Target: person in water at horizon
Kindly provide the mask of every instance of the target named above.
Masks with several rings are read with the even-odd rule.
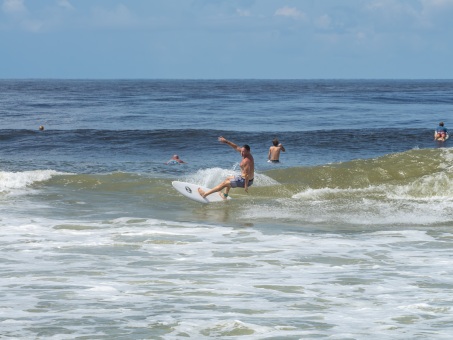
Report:
[[[284,152],[286,151],[282,144],[280,143],[279,142],[277,138],[275,138],[272,142],[273,144],[274,145],[270,147],[268,155],[268,162],[274,163],[278,163],[280,162],[279,159],[280,153],[281,151]]]
[[[171,159],[166,163],[167,165],[176,164],[180,164],[187,163],[185,162],[181,159],[180,159],[178,155],[174,154],[176,155],[173,155]]]
[[[223,199],[227,199],[229,192],[231,188],[242,187],[248,194],[248,188],[253,184],[254,178],[254,159],[250,151],[250,146],[246,144],[241,147],[230,141],[221,136],[217,138],[220,142],[228,145],[235,150],[241,153],[242,159],[240,163],[241,175],[232,176],[228,176],[223,182],[219,184],[215,187],[205,192],[200,188],[198,188],[198,191],[203,198],[204,198],[213,193],[218,192]],[[220,191],[225,188],[225,192]]]
[[[446,140],[448,135],[448,131],[444,126],[444,122],[440,122],[438,127],[436,129],[434,135],[434,140],[440,141],[444,141]]]

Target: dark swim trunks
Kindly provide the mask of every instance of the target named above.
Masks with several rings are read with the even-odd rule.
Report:
[[[240,187],[243,188],[245,187],[245,180],[242,176],[238,175],[232,179],[230,180],[230,184],[232,188]],[[248,182],[248,186],[250,187],[253,183],[253,179],[250,179]]]

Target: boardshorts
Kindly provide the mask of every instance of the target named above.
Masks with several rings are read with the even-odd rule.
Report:
[[[238,175],[232,179],[230,180],[230,184],[232,188],[240,187],[243,188],[245,187],[245,180],[242,176]],[[250,187],[253,183],[253,179],[250,179],[248,182],[248,186]]]

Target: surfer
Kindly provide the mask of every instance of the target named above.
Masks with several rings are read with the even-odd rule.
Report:
[[[441,141],[445,141],[448,137],[448,131],[444,126],[444,122],[440,122],[434,133],[434,140]]]
[[[171,159],[165,164],[169,165],[176,164],[180,164],[187,163],[185,162],[181,159],[180,159],[178,155],[174,154],[176,155],[173,155]]]
[[[223,182],[219,184],[215,187],[205,192],[200,188],[198,188],[198,191],[203,198],[213,193],[218,192],[223,199],[227,199],[229,192],[231,188],[242,187],[248,194],[248,188],[253,184],[254,176],[254,159],[250,151],[250,146],[246,144],[241,147],[230,141],[229,141],[223,137],[219,137],[218,139],[221,143],[225,143],[231,147],[235,150],[241,153],[242,159],[240,165],[241,171],[241,175],[233,176],[228,176]],[[224,192],[220,191],[225,188]]]
[[[285,149],[281,143],[280,144],[277,138],[276,138],[272,141],[273,145],[273,146],[270,147],[268,155],[268,162],[275,163],[279,163],[280,161],[279,162],[280,151],[285,152]]]

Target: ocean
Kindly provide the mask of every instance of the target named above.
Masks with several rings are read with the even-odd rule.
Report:
[[[0,80],[0,338],[33,339],[451,339],[453,333],[453,141],[433,142],[433,132],[440,121],[452,126],[453,80],[23,80]],[[205,205],[186,199],[171,187],[174,179],[212,187],[230,175],[239,173],[240,154],[216,140],[221,135],[239,145],[249,144],[255,160],[255,181],[248,194],[242,189],[232,189],[230,201]],[[267,163],[267,154],[273,138],[278,138],[287,151],[280,155],[281,164]],[[165,164],[176,153],[187,163],[179,165]]]

